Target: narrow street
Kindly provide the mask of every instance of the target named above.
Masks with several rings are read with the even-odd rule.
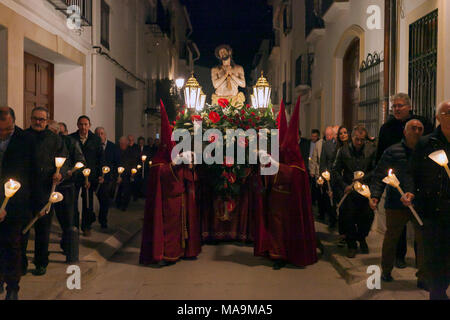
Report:
[[[245,247],[233,245],[204,246],[198,260],[192,261],[182,260],[175,265],[163,268],[157,268],[145,267],[138,264],[141,234],[139,234],[114,256],[102,270],[98,270],[96,278],[90,281],[87,286],[76,292],[67,292],[60,298],[69,300],[76,299],[88,300],[101,299],[122,299],[126,300],[157,299],[207,300],[214,299],[226,300],[237,299],[274,299],[278,300],[309,299],[353,299],[358,298],[329,262],[321,260],[315,265],[302,269],[289,266],[279,271],[272,270],[271,263],[264,259],[253,256],[251,247]]]

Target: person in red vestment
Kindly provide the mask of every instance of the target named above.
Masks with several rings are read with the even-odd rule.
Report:
[[[161,100],[161,142],[157,153],[150,168],[148,183],[140,258],[140,264],[158,264],[162,266],[172,264],[181,258],[194,258],[201,252],[200,226],[195,199],[195,182],[197,178],[193,165],[174,165],[170,156],[175,143],[171,139],[172,132],[164,106]]]
[[[280,160],[278,174],[266,177],[266,187],[268,191],[266,202],[266,241],[260,240],[266,245],[255,251],[255,255],[264,255],[275,261],[273,269],[278,270],[288,263],[303,267],[317,262],[316,240],[314,223],[311,206],[311,199],[308,175],[298,146],[299,134],[298,126],[299,120],[300,97],[299,98],[280,149]],[[279,124],[280,129],[284,125],[281,120]],[[264,234],[258,238],[264,238]]]

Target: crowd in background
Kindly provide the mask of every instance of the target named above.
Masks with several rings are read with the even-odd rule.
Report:
[[[443,150],[450,156],[450,102],[444,102],[437,107],[436,119],[440,124],[436,129],[430,121],[413,113],[411,99],[407,94],[399,93],[393,97],[392,114],[381,128],[377,139],[371,138],[364,126],[359,125],[352,128],[341,126],[327,127],[323,138],[320,138],[320,132],[316,129],[311,131],[311,139],[301,138],[300,145],[302,155],[309,170],[312,200],[318,207],[317,220],[327,223],[330,231],[337,229],[339,236],[336,246],[347,247],[347,258],[353,258],[358,254],[368,254],[370,249],[366,241],[374,220],[374,214],[386,189],[384,204],[386,216],[386,232],[383,240],[381,263],[383,281],[390,282],[394,280],[391,273],[394,268],[407,268],[405,258],[407,251],[406,226],[408,221],[413,222],[415,234],[415,249],[417,273],[417,287],[429,291],[431,299],[448,299],[446,293],[450,280],[450,224],[450,183],[444,169],[427,156],[435,151]],[[406,195],[402,196],[396,188],[387,185],[382,181],[389,173],[389,169],[396,175]],[[355,190],[355,181],[367,185],[372,194],[369,200]],[[415,206],[423,222],[421,227],[408,206]],[[324,178],[328,172],[330,177],[328,185]],[[356,178],[358,170],[364,173],[362,177]]]
[[[15,125],[15,114],[13,109],[8,107],[0,107],[0,181],[2,185],[0,195],[3,199],[5,195],[3,185],[11,179],[20,183],[20,188],[10,200],[5,208],[0,210],[0,293],[4,291],[4,283],[8,284],[6,299],[17,300],[20,278],[28,272],[28,259],[26,254],[29,235],[29,231],[22,234],[34,217],[36,221],[33,226],[35,231],[33,264],[37,267],[31,273],[36,276],[45,275],[49,261],[49,253],[50,231],[54,214],[63,230],[60,245],[68,263],[78,263],[79,230],[83,231],[83,236],[90,237],[93,223],[97,220],[103,230],[108,228],[108,211],[113,204],[122,211],[126,211],[132,198],[136,201],[145,194],[145,186],[144,182],[153,156],[157,152],[159,140],[149,139],[147,146],[143,137],[138,138],[137,145],[133,135],[120,138],[118,145],[108,140],[107,133],[103,127],[98,127],[92,132],[90,118],[84,115],[77,119],[77,132],[69,134],[66,124],[51,120],[49,112],[45,107],[37,107],[31,112],[31,127],[24,130]],[[59,192],[64,199],[47,209],[46,205],[54,191]],[[55,158],[65,158],[64,165],[57,171]],[[98,216],[94,212],[94,196],[98,199],[99,207]],[[80,211],[78,207],[80,193],[82,206]],[[123,172],[119,174],[119,168],[123,168]],[[85,169],[90,169],[89,175]]]

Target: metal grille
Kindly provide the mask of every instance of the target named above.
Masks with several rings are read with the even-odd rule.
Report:
[[[414,113],[425,117],[434,124],[435,120],[436,100],[437,69],[438,17],[438,9],[428,14],[410,25],[409,30],[409,94],[412,100],[413,109]]]
[[[67,8],[73,5],[77,6],[80,10],[80,15],[82,22],[82,26],[92,26],[92,0],[46,0],[55,7],[55,9],[61,12],[68,17]]]
[[[380,92],[380,69],[382,61],[379,54],[375,52],[374,54],[368,54],[366,60],[361,64],[360,73],[360,99],[358,117],[358,122],[365,126],[371,136],[375,136],[378,134],[379,124],[379,118],[381,105]]]

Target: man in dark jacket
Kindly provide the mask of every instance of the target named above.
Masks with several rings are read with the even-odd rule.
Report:
[[[78,228],[79,226],[78,194],[83,186],[82,197],[82,214],[81,229],[83,232],[84,236],[89,237],[91,234],[91,225],[96,219],[95,214],[93,211],[93,198],[94,192],[99,182],[102,183],[101,172],[104,160],[104,152],[102,147],[100,138],[90,131],[91,124],[90,119],[85,115],[78,117],[77,125],[79,130],[76,132],[71,134],[70,136],[79,142],[85,158],[87,168],[92,169],[86,185],[84,178],[76,183],[75,198],[75,224]],[[88,190],[89,203],[87,203],[86,194],[87,196],[86,190]]]
[[[426,118],[412,114],[412,105],[410,97],[404,93],[399,93],[392,97],[393,104],[392,109],[393,113],[385,124],[380,128],[378,144],[376,161],[379,161],[384,151],[389,147],[401,141],[405,137],[403,133],[407,122],[412,119],[417,119],[421,121],[424,126],[424,135],[430,134],[433,130],[433,125]],[[395,266],[399,268],[405,268],[406,266],[405,257],[407,252],[406,233],[406,226],[405,226],[402,234],[399,239],[396,252],[396,259]]]
[[[102,126],[95,129],[95,134],[101,139],[102,147],[104,151],[104,166],[108,166],[110,168],[110,172],[105,175],[104,181],[101,185],[97,194],[98,199],[100,207],[99,212],[99,221],[103,230],[108,228],[107,222],[108,213],[111,202],[113,196],[117,178],[118,174],[117,169],[120,165],[120,152],[118,147],[113,143],[107,139],[107,135],[105,130]]]
[[[61,248],[66,257],[66,263],[74,263],[79,261],[78,252],[79,238],[77,229],[74,227],[75,201],[75,177],[83,174],[79,171],[72,173],[72,171],[78,161],[79,162],[86,164],[84,157],[78,142],[72,138],[60,132],[61,128],[65,128],[53,120],[50,120],[48,126],[49,130],[60,135],[68,151],[68,158],[66,159],[66,163],[69,169],[67,172],[67,178],[62,181],[58,186],[56,190],[62,194],[64,198],[61,202],[55,204],[54,207],[56,215],[62,230],[62,237],[60,243]]]
[[[115,200],[117,208],[125,212],[131,199],[131,169],[136,167],[136,160],[135,153],[127,144],[127,137],[121,137],[119,141],[120,155],[121,165],[125,170],[121,177],[118,181],[119,184],[117,196]]]
[[[350,193],[342,205],[341,213],[343,234],[345,234],[348,247],[348,258],[354,258],[357,250],[357,240],[360,244],[361,253],[365,254],[370,253],[365,239],[370,231],[374,217],[374,213],[369,206],[369,201],[354,190],[352,186],[354,177],[354,172],[361,171],[365,173],[362,183],[368,184],[371,180],[372,173],[375,167],[375,161],[376,151],[374,147],[371,143],[366,143],[367,139],[367,130],[362,126],[357,126],[353,129],[351,142],[345,145],[338,150],[335,162],[332,171],[332,178],[334,181],[335,187],[341,194]]]
[[[421,138],[414,151],[410,163],[410,172],[403,187],[406,194],[402,201],[407,206],[415,197],[415,206],[423,221],[424,267],[425,279],[430,291],[430,299],[448,299],[446,292],[450,282],[450,180],[444,168],[439,165],[429,158],[429,154],[442,149],[450,159],[450,100],[439,105],[436,117],[440,124],[431,134]]]
[[[375,210],[380,200],[386,186],[387,189],[385,205],[386,215],[386,225],[387,229],[384,238],[382,250],[382,280],[388,282],[393,281],[391,274],[395,260],[397,243],[408,221],[412,221],[415,226],[415,235],[417,247],[416,257],[418,270],[417,275],[418,278],[417,287],[424,289],[425,285],[423,277],[423,250],[422,233],[418,225],[416,220],[408,208],[404,206],[401,200],[401,196],[397,189],[391,186],[387,186],[382,180],[388,175],[390,168],[399,180],[401,187],[405,181],[405,176],[407,173],[407,167],[413,151],[422,134],[424,129],[423,124],[418,120],[414,119],[407,122],[405,127],[404,138],[401,143],[395,144],[385,150],[379,162],[375,171],[371,186],[372,195],[371,204],[372,209]]]
[[[56,173],[55,158],[60,157],[68,158],[67,150],[61,137],[48,130],[47,126],[49,117],[49,113],[47,109],[43,107],[37,107],[32,111],[31,118],[31,127],[25,131],[27,135],[31,140],[34,146],[34,158],[36,169],[33,174],[34,186],[32,194],[32,208],[35,215],[39,214],[41,210],[48,202],[50,196],[53,183],[58,184],[66,175],[68,165],[65,163],[58,175]],[[51,222],[53,214],[53,205],[50,212],[39,218],[34,225],[35,231],[35,254],[34,263],[37,269],[33,271],[34,275],[40,276],[46,274],[46,268],[49,262],[49,250],[48,252],[50,234]],[[26,251],[29,233],[29,231],[24,237],[22,252],[25,265],[26,267]]]
[[[3,186],[8,180],[12,179],[20,183],[21,187],[9,201],[5,209],[0,212],[0,293],[3,292],[3,282],[7,283],[7,300],[14,300],[18,299],[19,284],[22,274],[22,262],[20,246],[21,246],[22,226],[31,219],[31,181],[34,164],[33,157],[33,147],[29,139],[25,134],[24,131],[15,125],[15,115],[13,110],[8,107],[0,107],[0,114],[0,198],[4,199],[4,190]]]

